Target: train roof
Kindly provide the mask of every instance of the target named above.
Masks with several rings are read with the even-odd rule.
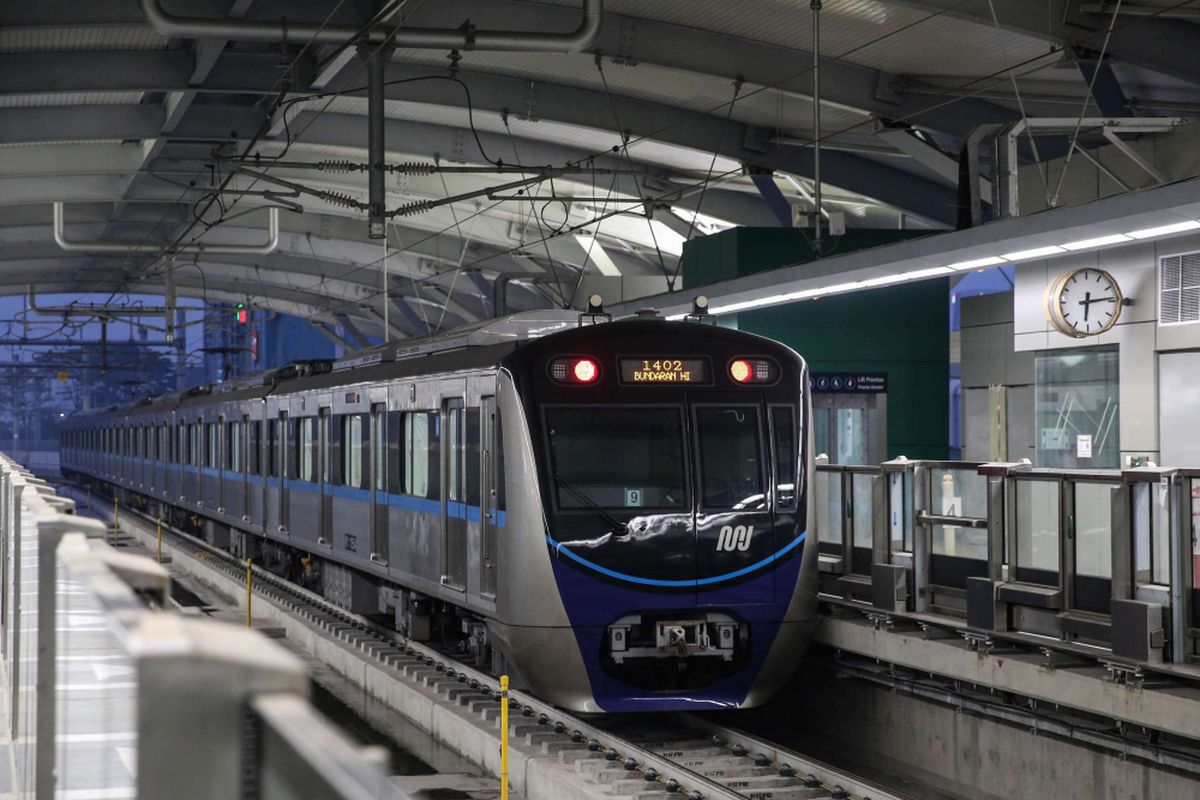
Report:
[[[436,335],[414,339],[408,339],[377,346],[351,354],[333,363],[334,372],[382,363],[391,362],[463,348],[487,346],[524,341],[558,331],[575,327],[579,324],[580,312],[569,309],[543,309],[518,313],[504,317],[486,320]]]
[[[429,373],[458,371],[498,365],[503,358],[525,343],[552,334],[590,326],[596,319],[572,309],[546,309],[519,313],[478,323],[433,336],[390,343],[354,353],[338,360],[314,360],[293,362],[274,369],[239,377],[217,385],[194,387],[123,407],[116,407],[73,416],[74,422],[95,416],[159,413],[166,411],[250,399],[261,399],[273,394],[315,390],[367,382],[400,379]],[[647,313],[606,323],[621,326],[649,321],[662,322],[661,317]]]

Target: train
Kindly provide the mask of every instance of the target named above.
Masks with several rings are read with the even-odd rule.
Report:
[[[61,427],[61,468],[66,478],[114,491],[121,500],[314,590],[345,609],[385,620],[411,639],[437,643],[510,677],[513,685],[568,710],[602,713],[746,708],[764,703],[781,687],[802,659],[816,619],[817,547],[809,489],[813,464],[807,367],[801,356],[778,342],[692,317],[670,321],[650,311],[620,320],[563,309],[518,313],[428,338],[388,343],[335,360],[302,362],[113,409],[73,415]]]

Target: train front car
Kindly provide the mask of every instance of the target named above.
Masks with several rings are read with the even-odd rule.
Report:
[[[496,629],[518,678],[539,695],[571,709],[606,712],[728,709],[758,705],[774,694],[800,661],[815,622],[816,546],[807,494],[811,457],[806,366],[797,353],[768,339],[710,325],[637,319],[555,333],[523,346],[502,361],[497,391],[502,413],[506,456],[520,461],[506,465],[508,530],[505,561],[500,566],[503,587]]]

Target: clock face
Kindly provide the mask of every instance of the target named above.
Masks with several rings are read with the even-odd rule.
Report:
[[[1123,303],[1123,299],[1118,285],[1109,273],[1099,269],[1088,268],[1073,271],[1059,277],[1051,286],[1047,298],[1047,307],[1052,325],[1062,333],[1079,338],[1100,334],[1112,328],[1117,323]]]

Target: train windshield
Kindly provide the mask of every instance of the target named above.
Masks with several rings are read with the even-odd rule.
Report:
[[[702,506],[708,509],[731,509],[746,510],[766,508],[766,498],[763,487],[759,418],[757,409],[752,406],[718,407],[701,406],[695,410],[699,451]]]
[[[670,509],[683,508],[686,501],[682,418],[680,409],[667,407],[628,407],[571,406],[548,408],[545,413],[558,505],[563,510],[594,508],[630,509],[635,508]]]

